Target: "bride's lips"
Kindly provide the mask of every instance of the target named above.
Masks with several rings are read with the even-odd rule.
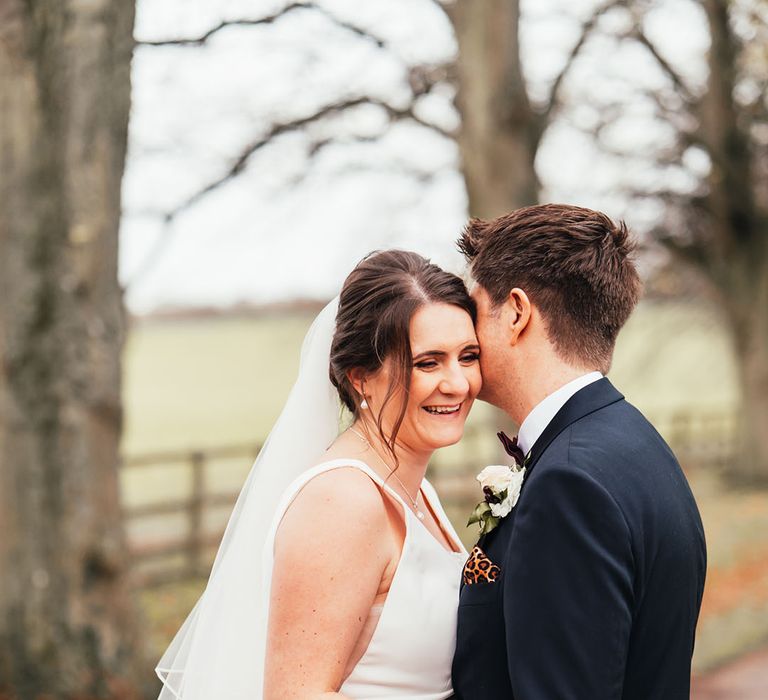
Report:
[[[438,417],[443,417],[447,418],[459,415],[464,404],[464,400],[454,404],[438,404],[422,406],[422,409],[430,415]]]

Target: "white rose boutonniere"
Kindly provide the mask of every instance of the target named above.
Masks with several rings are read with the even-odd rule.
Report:
[[[526,471],[526,467],[529,457],[522,454],[518,447],[517,452],[508,450],[516,462],[511,466],[501,465],[491,465],[484,468],[476,478],[480,484],[484,495],[484,500],[477,505],[469,519],[468,526],[480,522],[480,536],[487,534],[497,527],[501,519],[507,516],[518,502]]]

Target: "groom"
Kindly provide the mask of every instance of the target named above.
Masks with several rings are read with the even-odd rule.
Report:
[[[637,302],[641,286],[632,259],[633,247],[626,228],[598,212],[566,205],[542,205],[521,209],[492,221],[471,220],[458,244],[471,265],[479,317],[477,326],[484,383],[480,397],[504,410],[521,427],[518,438],[523,453],[530,453],[519,502],[479,544],[461,591],[453,684],[458,700],[679,700],[689,697],[691,658],[706,569],[705,539],[697,507],[675,456],[647,420],[606,379],[617,335]]]

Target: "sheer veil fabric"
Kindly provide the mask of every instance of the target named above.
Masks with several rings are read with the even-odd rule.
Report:
[[[261,700],[270,589],[264,550],[268,535],[283,492],[296,478],[319,462],[324,452],[338,435],[341,404],[328,376],[331,345],[338,303],[338,296],[324,308],[312,324],[303,343],[298,377],[283,409],[249,474],[229,521],[205,590],[158,664],[156,672],[164,684],[158,700]]]

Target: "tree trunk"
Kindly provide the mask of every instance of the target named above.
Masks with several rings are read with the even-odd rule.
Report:
[[[457,0],[444,6],[451,20],[459,48],[457,60],[457,95],[456,104],[462,118],[458,140],[469,203],[470,217],[494,218],[517,208],[534,204],[538,201],[539,185],[534,163],[542,131],[542,120],[531,108],[520,58],[519,29],[520,11],[519,0]],[[505,413],[496,409],[495,419],[500,428],[514,432],[517,428]],[[499,443],[498,450],[499,458],[506,460],[507,456]]]
[[[120,357],[125,326],[117,276],[117,249],[121,183],[126,147],[134,9],[131,0],[1,0],[0,9],[0,335],[0,689],[12,698],[131,698],[145,670],[140,670],[134,609],[125,579],[126,555],[118,493],[118,442],[121,428]]]
[[[752,256],[742,256],[742,265],[733,272],[734,284],[720,292],[727,297],[728,319],[739,372],[742,405],[739,435],[741,449],[738,461],[728,468],[729,475],[741,484],[768,484],[768,254],[768,230]]]
[[[534,162],[541,134],[539,117],[531,109],[521,65],[518,31],[520,13],[518,0],[456,0],[455,4],[447,6],[459,46],[457,62],[458,82],[457,104],[462,120],[459,142],[471,216],[493,218],[516,208],[536,203],[539,189]]]
[[[741,482],[768,482],[768,231],[755,196],[754,150],[750,140],[750,121],[742,119],[734,97],[739,58],[739,44],[731,29],[727,4],[717,0],[705,0],[703,6],[707,16],[711,38],[708,60],[709,72],[707,90],[700,103],[701,132],[711,155],[712,165],[706,202],[708,219],[706,233],[699,241],[703,269],[718,289],[723,299],[738,365],[742,400],[740,413],[741,453],[738,460],[728,467],[732,477]]]

